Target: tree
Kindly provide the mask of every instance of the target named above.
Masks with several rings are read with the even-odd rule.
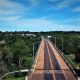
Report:
[[[24,40],[20,39],[18,39],[14,44],[12,47],[12,49],[14,57],[14,62],[18,67],[19,69],[23,68],[24,61],[27,60],[25,58],[27,58],[30,51],[30,48],[26,45]],[[27,57],[25,57],[25,56],[26,56]]]
[[[76,49],[75,56],[76,54],[75,60],[78,62],[80,62],[80,47]]]

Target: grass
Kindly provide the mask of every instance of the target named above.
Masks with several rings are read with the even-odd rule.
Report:
[[[75,60],[75,55],[73,54],[69,55],[65,55],[65,57],[70,65],[74,68],[75,67],[76,67],[77,62]]]
[[[9,78],[9,77],[6,79],[2,79],[5,80],[25,80],[25,77],[15,78],[11,77],[13,78]]]

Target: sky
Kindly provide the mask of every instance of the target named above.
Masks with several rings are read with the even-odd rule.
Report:
[[[37,31],[35,32],[42,31],[80,31],[80,0],[0,0],[0,31],[34,31],[32,32]]]

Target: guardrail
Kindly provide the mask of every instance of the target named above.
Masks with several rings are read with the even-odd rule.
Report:
[[[27,79],[26,77],[25,80],[28,80],[29,75],[33,72],[34,73],[37,61],[36,62],[35,59],[37,60],[38,58],[39,53],[41,44],[41,41],[39,45],[39,46],[35,54],[36,54],[35,57],[34,62],[32,65],[32,69],[29,71]],[[37,58],[37,59],[36,59],[36,58]]]
[[[29,72],[29,70],[27,69],[23,69],[25,70],[20,70],[11,72],[5,73],[1,78],[0,76],[0,80],[1,80],[6,76],[11,74],[18,73],[23,72],[21,73],[25,72]]]
[[[41,43],[40,44],[38,48],[36,53],[35,58],[33,65],[36,65],[32,67],[35,69],[33,69],[33,73],[34,73],[37,62],[39,55]]]
[[[73,74],[76,78],[77,79],[78,79],[77,75],[73,68],[69,63],[68,61],[70,61],[66,59],[68,58],[65,58],[64,54],[58,47],[53,44],[53,42],[48,39],[50,42],[58,52],[58,54],[59,52],[61,56],[64,60],[72,72]]]

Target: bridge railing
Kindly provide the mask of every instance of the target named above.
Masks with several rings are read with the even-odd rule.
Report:
[[[63,52],[56,46],[53,44],[53,42],[48,39],[54,47],[58,52],[58,54],[59,52],[61,56],[64,60],[72,72],[73,74],[76,78],[77,79],[78,79],[77,75],[73,68],[74,67],[75,67],[65,56]],[[70,65],[71,63],[73,66],[73,67]]]
[[[28,78],[33,72],[34,74],[36,64],[37,62],[36,63],[37,54],[39,54],[39,51],[41,43],[40,41],[39,46],[36,52],[34,57],[34,61],[32,65],[32,67],[29,72],[28,74]],[[25,80],[26,80],[26,79],[25,78]]]

